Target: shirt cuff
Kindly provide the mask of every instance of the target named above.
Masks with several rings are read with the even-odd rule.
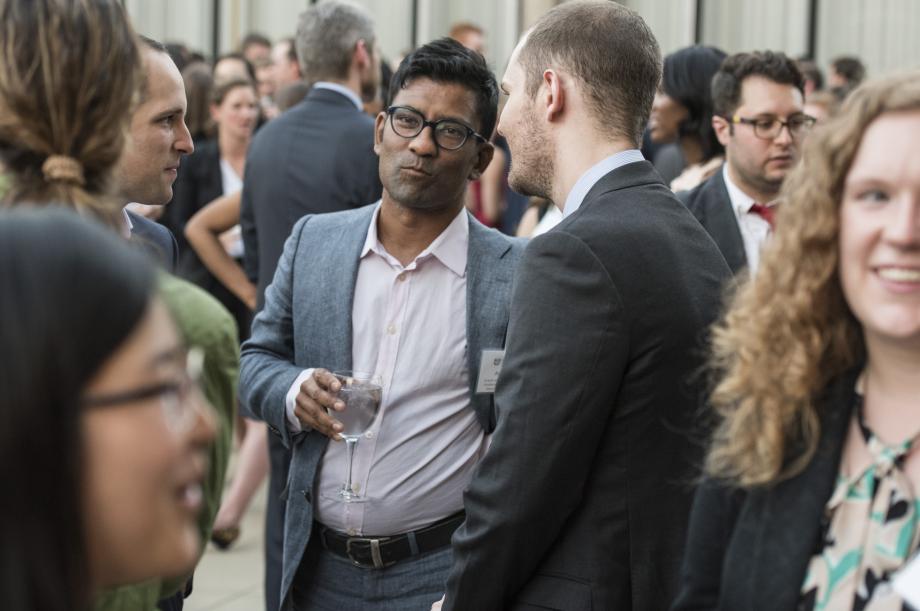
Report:
[[[312,375],[314,368],[309,368],[302,371],[292,384],[285,398],[285,411],[288,430],[292,433],[298,433],[304,431],[301,423],[294,413],[296,405],[296,398],[299,393],[301,384]]]

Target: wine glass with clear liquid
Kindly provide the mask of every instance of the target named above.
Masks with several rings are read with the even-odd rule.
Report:
[[[345,410],[331,413],[344,427],[340,433],[346,444],[346,477],[341,490],[333,495],[332,499],[350,503],[365,502],[369,499],[354,492],[352,481],[352,468],[355,449],[360,438],[373,424],[379,409],[382,396],[382,379],[378,376],[363,372],[341,371],[333,373],[342,384],[337,396],[345,405]]]

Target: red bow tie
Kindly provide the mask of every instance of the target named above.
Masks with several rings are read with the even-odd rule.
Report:
[[[749,212],[760,216],[770,224],[771,228],[774,226],[774,221],[775,207],[768,206],[755,203],[750,207]]]

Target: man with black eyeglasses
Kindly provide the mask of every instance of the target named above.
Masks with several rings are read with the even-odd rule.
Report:
[[[375,118],[374,141],[384,193],[377,204],[353,210],[304,216],[294,227],[242,354],[240,390],[244,402],[277,433],[293,454],[288,481],[281,595],[283,609],[425,610],[443,593],[451,561],[450,538],[464,518],[462,497],[496,424],[492,395],[502,360],[514,268],[524,245],[478,223],[465,209],[467,184],[481,175],[492,159],[493,148],[488,139],[496,123],[498,86],[483,57],[448,38],[418,48],[405,58],[393,78],[386,109]],[[350,408],[344,404],[342,371],[363,372],[379,380],[382,391],[378,414],[365,431],[346,428]]]
[[[715,240],[733,273],[749,268],[752,273],[756,271],[761,247],[770,235],[778,205],[777,199],[784,179],[799,159],[802,141],[816,120],[804,113],[804,80],[794,61],[781,53],[767,51],[735,54],[726,59],[712,80],[713,126],[720,141],[725,146],[726,162],[722,169],[696,188],[678,195]]]

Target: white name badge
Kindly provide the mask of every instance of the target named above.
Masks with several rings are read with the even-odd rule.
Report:
[[[505,354],[505,350],[492,349],[490,350],[483,350],[480,365],[476,393],[481,394],[485,393],[489,394],[494,393],[497,383]]]
[[[915,554],[912,560],[903,568],[895,574],[892,585],[897,594],[914,609],[920,609],[920,554]]]

